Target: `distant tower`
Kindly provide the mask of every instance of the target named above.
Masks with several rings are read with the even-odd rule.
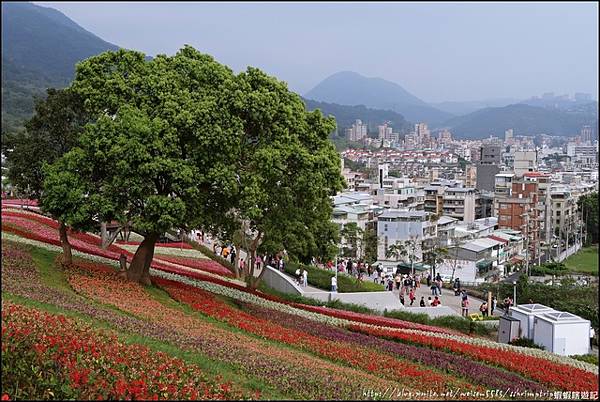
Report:
[[[588,125],[584,126],[583,126],[580,132],[581,140],[582,142],[587,143],[591,143],[592,135],[592,127]]]

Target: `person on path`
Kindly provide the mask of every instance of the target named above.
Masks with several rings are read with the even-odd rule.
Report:
[[[401,289],[400,288],[401,282],[401,277],[399,274],[395,276],[396,291],[397,290]]]
[[[496,306],[497,302],[496,296],[493,296],[491,302],[491,314],[493,315],[494,310]]]
[[[468,299],[463,299],[461,303],[462,311],[462,316],[464,317],[468,317],[469,301]]]
[[[414,287],[412,275],[411,277],[409,274],[405,280],[405,291],[407,295],[409,291],[410,290],[414,288]]]
[[[232,246],[231,255],[230,253],[230,258],[232,265],[235,262],[236,252],[235,248]]]
[[[425,307],[425,303],[424,296],[422,296],[420,302],[420,307]]]
[[[304,286],[305,288],[308,284],[307,279],[308,273],[306,269],[303,269],[303,280]]]
[[[402,305],[404,306],[405,304],[405,300],[402,292],[399,293],[399,298]]]
[[[262,269],[261,268],[262,263],[262,259],[261,259],[260,255],[257,255],[255,259],[255,264],[258,270]]]
[[[429,296],[428,299],[428,306],[431,307],[432,305],[432,301],[433,303],[431,296]]]
[[[414,291],[414,289],[411,289],[409,293],[410,305],[411,306],[412,306],[416,297]]]
[[[279,270],[282,272],[284,272],[285,268],[284,262],[283,258],[280,258],[279,261]]]
[[[432,304],[433,307],[438,307],[436,306],[441,305],[441,302],[438,296],[435,296],[433,301]]]
[[[388,277],[388,291],[393,291],[393,281],[391,277]]]
[[[436,279],[437,294],[441,296],[442,294],[442,289],[443,283],[441,277],[438,279]]]
[[[243,258],[240,258],[239,264],[239,268],[241,272],[245,272],[245,262]]]
[[[295,272],[297,284],[302,285],[302,280],[301,271],[299,267]]]
[[[431,283],[432,277],[430,273],[427,277],[427,286],[430,287],[431,285]]]
[[[442,280],[440,275],[441,274],[437,273],[435,279],[435,281],[440,281]]]
[[[437,294],[437,285],[435,283],[431,283],[430,290],[431,288],[432,295],[436,296]]]
[[[484,301],[480,306],[480,308],[479,309],[482,314],[483,317],[485,317],[487,316],[487,312],[488,308],[487,302]]]
[[[331,281],[331,291],[333,292],[337,292],[337,280],[336,276],[332,276]]]

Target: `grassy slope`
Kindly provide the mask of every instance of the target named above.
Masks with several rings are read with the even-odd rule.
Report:
[[[591,274],[598,275],[598,246],[593,246],[584,248],[577,253],[569,257],[565,262],[565,264],[569,270],[576,272],[588,273]]]
[[[242,388],[253,391],[259,390],[263,399],[290,399],[287,395],[282,394],[256,377],[247,376],[239,372],[237,368],[233,365],[209,358],[201,353],[181,349],[170,343],[160,341],[134,333],[123,331],[103,321],[94,319],[88,316],[75,312],[59,308],[51,304],[39,302],[4,292],[1,297],[12,302],[54,313],[83,320],[90,323],[96,327],[115,331],[122,342],[129,344],[140,344],[156,351],[161,351],[190,363],[198,365],[208,374],[212,376],[220,375],[225,381],[231,381],[237,384]],[[54,261],[58,253],[35,247],[30,245],[31,253],[44,284],[67,293],[73,293],[66,278],[59,267],[55,265]],[[172,299],[164,290],[150,286],[145,289],[151,295],[163,304],[184,310],[185,312],[210,321],[218,325],[225,327],[229,330],[238,331],[222,323],[203,316],[192,310],[189,306],[181,304]],[[105,307],[109,307],[123,315],[130,315],[113,306],[103,305]],[[96,303],[90,300],[90,304]]]

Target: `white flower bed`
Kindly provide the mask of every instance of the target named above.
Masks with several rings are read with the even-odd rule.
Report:
[[[170,256],[181,257],[186,258],[209,259],[203,253],[197,250],[193,249],[184,249],[169,247],[162,247],[157,245],[155,248],[155,254],[160,254]],[[113,243],[117,246],[133,253],[137,251],[139,245],[125,245],[117,243]]]

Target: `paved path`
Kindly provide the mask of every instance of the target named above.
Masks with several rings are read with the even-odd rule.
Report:
[[[461,296],[455,296],[453,290],[442,288],[440,299],[443,305],[450,307],[460,315],[462,312],[461,302],[462,302]],[[416,289],[416,297],[412,307],[418,307],[422,296],[427,304],[428,297],[434,298],[430,288],[425,284],[421,284],[421,286]],[[484,301],[471,295],[468,295],[469,299],[469,314],[475,313],[479,313],[479,307]],[[410,307],[410,300],[406,293],[404,296],[406,307]],[[503,315],[503,312],[496,308],[493,313],[494,316],[498,316]],[[394,288],[393,292],[396,297],[399,297],[399,291]]]

